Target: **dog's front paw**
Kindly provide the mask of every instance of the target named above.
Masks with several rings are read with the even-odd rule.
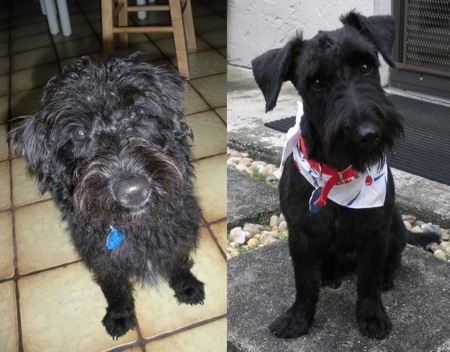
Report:
[[[381,303],[371,306],[372,307],[367,306],[363,309],[357,309],[357,320],[358,328],[361,334],[370,338],[382,339],[386,337],[390,332],[392,328],[392,324],[383,307]]]
[[[133,309],[122,308],[113,310],[108,308],[107,314],[105,316],[102,322],[105,327],[108,334],[112,336],[114,340],[126,334],[129,330],[135,327],[136,323],[136,317]]]
[[[269,325],[269,329],[272,334],[279,338],[295,338],[308,333],[310,327],[312,323],[313,316],[308,316],[302,311],[296,310],[291,308],[279,317]]]
[[[175,291],[175,296],[179,303],[184,303],[192,305],[197,304],[203,304],[205,297],[204,288],[204,284],[192,275],[186,277],[185,280],[179,282],[175,285],[173,285],[174,293]]]

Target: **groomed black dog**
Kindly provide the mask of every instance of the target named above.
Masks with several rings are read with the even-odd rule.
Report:
[[[184,86],[181,76],[138,61],[135,54],[128,58],[114,58],[104,61],[99,59],[84,57],[63,69],[62,75],[53,77],[45,87],[42,100],[42,109],[33,115],[22,117],[23,123],[11,132],[10,136],[18,154],[23,154],[27,162],[35,172],[39,193],[50,191],[68,224],[75,247],[104,293],[108,304],[103,323],[108,333],[114,338],[120,337],[136,324],[132,286],[135,279],[157,285],[160,278],[167,280],[179,302],[190,304],[204,304],[204,285],[191,274],[190,252],[198,245],[201,212],[193,192],[193,170],[190,145],[187,140],[193,133],[183,117],[183,102]]]
[[[385,160],[385,150],[392,148],[403,132],[403,119],[385,95],[380,83],[378,52],[390,66],[394,66],[391,56],[395,35],[395,23],[391,16],[365,17],[353,11],[340,18],[344,26],[334,31],[321,31],[312,39],[304,40],[299,36],[280,49],[271,50],[253,60],[252,65],[255,78],[266,99],[266,112],[274,108],[283,82],[289,80],[294,84],[303,101],[304,113],[300,123],[292,129],[286,152],[287,157],[279,187],[281,208],[287,222],[289,231],[289,246],[295,273],[296,298],[293,306],[270,325],[270,330],[276,337],[293,338],[307,333],[313,321],[321,283],[336,288],[340,286],[340,275],[348,268],[356,268],[358,276],[357,288],[356,319],[359,331],[370,338],[385,338],[391,330],[391,323],[382,304],[380,292],[393,287],[393,276],[400,263],[401,253],[407,242],[421,245],[438,239],[438,235],[432,234],[421,237],[407,232],[394,202],[395,194],[393,178]]]

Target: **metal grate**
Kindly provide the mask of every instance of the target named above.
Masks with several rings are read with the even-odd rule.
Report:
[[[406,13],[405,50],[405,64],[433,71],[450,73],[450,0],[407,0],[406,5]]]

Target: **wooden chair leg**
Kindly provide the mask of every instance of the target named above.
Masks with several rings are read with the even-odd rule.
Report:
[[[175,46],[176,55],[178,64],[178,71],[184,76],[188,79],[190,78],[186,42],[184,32],[180,0],[169,0],[170,13],[171,17]]]
[[[114,0],[101,0],[102,16],[101,14],[102,20],[102,28],[103,50],[104,54],[107,55],[111,53],[114,49],[113,36],[113,14],[114,8],[113,4]]]
[[[184,29],[186,38],[187,48],[190,49],[196,49],[196,41],[194,25],[193,17],[192,13],[191,0],[187,0],[184,7],[183,16]]]
[[[128,27],[128,0],[120,0],[119,3],[123,3],[123,6],[118,15],[118,23],[119,27]],[[128,47],[128,33],[119,33],[120,45],[124,48]]]

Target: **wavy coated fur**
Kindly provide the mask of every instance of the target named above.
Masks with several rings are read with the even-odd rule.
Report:
[[[15,145],[16,152],[22,155],[35,172],[39,193],[50,191],[68,224],[74,245],[104,293],[108,304],[107,313],[103,322],[109,334],[116,338],[124,334],[136,324],[132,286],[134,280],[156,284],[162,278],[169,282],[179,302],[194,304],[202,303],[204,299],[203,284],[190,273],[192,262],[188,255],[197,247],[201,212],[193,192],[193,167],[189,139],[193,133],[184,118],[182,99],[184,91],[183,79],[178,75],[139,61],[133,56],[128,58],[112,58],[105,61],[91,57],[84,57],[63,69],[62,74],[52,78],[45,87],[42,99],[42,108],[36,114],[20,117],[21,125],[12,131],[9,137]],[[124,241],[115,249],[109,250],[105,244],[111,227],[119,229],[124,235]]]
[[[268,51],[252,61],[254,77],[266,100],[266,111],[274,109],[282,84],[286,81],[292,81],[302,99],[304,112],[301,122],[301,131],[309,158],[338,170],[344,170],[350,166],[360,172],[385,160],[385,151],[393,147],[403,133],[403,119],[385,95],[380,83],[378,53],[389,65],[394,66],[391,54],[395,36],[395,23],[391,16],[377,16],[365,17],[353,11],[341,17],[342,27],[332,31],[321,31],[312,39],[304,40],[300,34],[281,48]],[[309,200],[314,189],[296,168],[291,154],[286,161],[279,186],[281,210],[287,221],[289,232],[289,246],[294,268],[296,292],[295,302],[289,310],[279,316],[268,328],[276,337],[291,338],[306,334],[312,325],[321,284],[335,288],[340,286],[340,277],[348,268],[358,273],[356,315],[356,321],[361,334],[370,338],[386,338],[392,327],[381,300],[381,291],[394,287],[394,274],[401,262],[401,253],[407,242],[423,245],[439,239],[438,234],[430,234],[420,239],[406,231],[395,202],[395,190],[392,175],[389,170],[387,182],[387,192],[383,207],[352,209],[337,204],[330,200],[316,213],[309,211]]]

